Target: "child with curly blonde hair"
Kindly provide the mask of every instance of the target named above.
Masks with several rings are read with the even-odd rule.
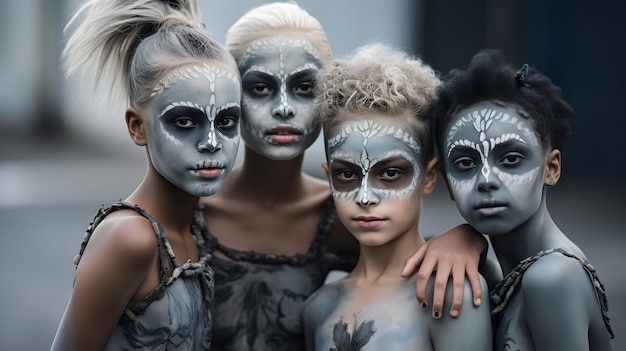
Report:
[[[463,311],[456,319],[446,314],[433,319],[429,312],[415,303],[415,276],[405,280],[400,274],[405,258],[426,243],[418,230],[423,195],[433,192],[437,177],[437,164],[432,137],[431,106],[436,103],[440,81],[435,72],[425,63],[404,53],[380,44],[373,44],[360,48],[349,60],[336,60],[320,73],[317,90],[324,133],[327,161],[323,166],[329,179],[338,217],[343,224],[359,242],[360,256],[354,269],[343,279],[323,286],[304,304],[303,321],[308,350],[404,350],[408,349],[431,350],[491,350],[491,327],[488,306],[474,306],[468,280],[463,297]],[[428,292],[432,298],[434,277],[430,277]],[[448,288],[445,304],[450,305],[452,297]],[[486,289],[486,282],[481,278],[482,288]]]

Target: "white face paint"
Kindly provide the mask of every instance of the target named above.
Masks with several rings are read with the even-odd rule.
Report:
[[[371,245],[380,245],[411,230],[417,229],[421,207],[420,180],[423,174],[421,148],[415,139],[396,124],[369,120],[356,122],[347,122],[337,127],[334,135],[327,140],[330,183],[339,219],[362,244]]]
[[[379,202],[383,199],[405,199],[411,196],[415,190],[420,176],[420,164],[421,154],[420,147],[410,134],[395,126],[369,120],[362,122],[354,122],[345,124],[341,130],[328,141],[328,157],[331,173],[331,183],[333,194],[336,199],[345,199],[357,202],[365,207],[371,202]],[[403,164],[402,169],[395,167],[389,167],[396,161]]]
[[[447,177],[458,208],[463,217],[478,230],[489,235],[496,235],[509,232],[528,220],[536,213],[540,206],[542,197],[544,164],[546,155],[531,123],[513,110],[490,102],[482,102],[470,106],[460,111],[450,122],[447,131],[444,160]]]
[[[290,160],[300,155],[316,140],[321,128],[318,118],[318,112],[313,93],[315,77],[323,65],[318,51],[306,40],[280,36],[274,36],[253,42],[238,61],[243,87],[241,132],[246,145],[263,156],[275,160]]]
[[[165,178],[173,184],[188,193],[197,196],[206,196],[214,194],[220,188],[233,166],[238,148],[239,138],[238,123],[241,113],[240,101],[241,93],[240,83],[234,74],[222,68],[206,64],[199,64],[183,67],[168,75],[155,87],[149,113],[148,149],[155,169]]]

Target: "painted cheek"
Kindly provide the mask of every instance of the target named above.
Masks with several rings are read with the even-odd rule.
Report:
[[[475,187],[476,181],[476,176],[470,178],[464,179],[459,179],[451,175],[447,175],[447,178],[452,191],[456,199],[460,199],[467,198],[472,191]]]

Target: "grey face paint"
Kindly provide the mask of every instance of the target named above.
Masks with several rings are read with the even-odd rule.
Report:
[[[308,41],[279,35],[262,39],[252,43],[238,61],[239,68],[242,76],[243,93],[242,100],[242,136],[248,147],[267,158],[278,160],[287,160],[301,155],[316,139],[321,128],[318,118],[313,92],[315,78],[322,65],[319,53]]]
[[[380,123],[370,120],[361,122],[353,122],[345,124],[342,129],[327,141],[331,186],[334,198],[356,201],[363,206],[373,203],[377,203],[385,199],[408,199],[416,189],[422,172],[421,167],[421,149],[418,143],[410,134],[395,126]]]
[[[162,79],[153,91],[149,124],[148,147],[153,165],[162,176],[181,189],[195,196],[206,196],[214,194],[220,187],[233,166],[238,148],[239,139],[238,124],[241,112],[240,102],[241,92],[240,83],[233,73],[208,64],[199,64],[181,68]]]
[[[483,102],[471,106],[461,111],[454,117],[449,126],[446,141],[446,152],[444,160],[448,181],[460,212],[470,223],[486,234],[503,231],[505,226],[485,226],[479,229],[481,223],[494,223],[497,217],[508,218],[507,228],[520,223],[520,219],[527,219],[539,207],[543,186],[543,172],[544,151],[531,123],[513,110],[488,102]],[[517,218],[511,219],[505,215],[514,213]]]

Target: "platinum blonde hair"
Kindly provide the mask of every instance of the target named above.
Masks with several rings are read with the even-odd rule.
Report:
[[[336,126],[347,120],[341,112],[347,112],[353,115],[361,115],[367,118],[373,113],[381,114],[386,117],[406,115],[407,110],[412,117],[404,121],[415,136],[430,153],[432,143],[432,109],[437,101],[437,92],[441,82],[437,73],[427,64],[418,58],[414,58],[403,52],[382,44],[375,43],[359,47],[352,56],[346,59],[336,59],[319,73],[316,89],[316,95],[320,110],[320,114],[326,139]]]
[[[227,31],[225,43],[228,50],[237,60],[241,57],[252,42],[265,37],[283,34],[300,37],[308,40],[319,52],[324,65],[330,63],[332,56],[329,42],[326,34],[319,21],[305,10],[293,2],[276,2],[255,7],[239,18]]]
[[[215,61],[223,63],[232,68],[233,72],[239,75],[233,58],[219,41],[205,30],[202,21],[199,0],[89,0],[80,7],[65,27],[66,33],[77,24],[62,53],[63,63],[67,76],[92,70],[95,74],[94,89],[100,85],[102,80],[109,81],[108,90],[110,97],[127,97],[131,106],[138,107],[143,106],[150,101],[152,88],[171,70],[183,65],[205,61]]]

